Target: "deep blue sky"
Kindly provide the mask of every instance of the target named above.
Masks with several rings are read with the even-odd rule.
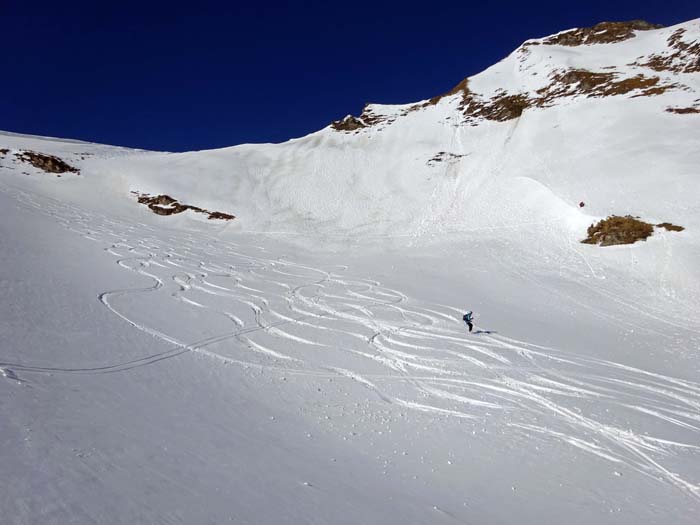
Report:
[[[585,26],[605,20],[643,19],[669,25],[700,16],[699,0],[509,1],[366,2],[362,0],[291,2],[129,2],[34,2],[30,0],[0,0],[0,129],[152,149],[175,151],[221,147],[246,142],[277,142],[309,133],[348,113],[357,113],[365,102],[404,103],[423,99],[448,90],[464,77],[477,73],[507,55],[526,38],[542,36],[567,28]]]

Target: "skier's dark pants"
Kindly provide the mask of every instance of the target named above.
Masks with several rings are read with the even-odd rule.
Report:
[[[466,324],[467,324],[469,328],[469,332],[472,332],[473,326],[474,325],[470,322],[466,322]]]

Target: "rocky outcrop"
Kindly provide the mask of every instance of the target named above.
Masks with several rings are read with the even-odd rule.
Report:
[[[349,132],[358,130],[367,127],[367,126],[362,120],[351,115],[348,115],[342,119],[332,122],[331,126],[334,130],[339,131],[345,131]]]
[[[637,218],[629,215],[625,216],[615,216],[613,215],[590,226],[587,231],[588,237],[580,242],[587,244],[596,244],[602,246],[607,246],[625,244],[632,244],[638,241],[644,241],[653,234],[653,225],[640,220]]]
[[[593,72],[585,70],[576,69],[553,73],[550,77],[552,81],[548,86],[537,91],[541,98],[535,101],[538,106],[549,106],[555,99],[579,95],[589,98],[623,95],[631,93],[635,97],[660,95],[671,89],[677,89],[681,87],[679,84],[665,83],[658,77],[640,74],[633,77],[620,78],[617,73],[609,73]]]
[[[365,128],[376,127],[381,124],[388,125],[395,121],[396,116],[388,116],[376,114],[373,110],[371,104],[365,104],[359,117],[348,115],[342,119],[331,123],[331,128],[337,131],[352,132],[356,132]]]
[[[199,213],[208,215],[208,219],[217,220],[233,220],[236,216],[217,211],[211,212],[205,209],[191,205],[179,203],[176,199],[164,194],[155,196],[147,194],[143,194],[136,192],[132,192],[137,198],[138,202],[147,206],[150,210],[159,215],[167,216],[181,213],[188,210]]]
[[[28,150],[24,150],[14,155],[19,161],[28,163],[36,168],[49,173],[55,174],[72,173],[79,174],[80,170],[70,165],[59,157]]]
[[[696,40],[689,42],[685,41],[682,37],[686,34],[686,29],[680,28],[673,33],[667,40],[669,51],[664,53],[654,54],[644,60],[640,60],[630,65],[646,67],[659,72],[664,71],[678,73],[696,73],[700,72],[700,41]]]
[[[670,107],[666,109],[666,112],[678,114],[700,114],[700,106],[692,106],[690,107]]]
[[[542,40],[541,43],[545,45],[559,45],[572,47],[576,46],[598,44],[605,44],[619,42],[630,39],[635,36],[635,31],[643,31],[657,29],[665,26],[654,24],[641,20],[633,20],[625,22],[603,22],[587,28],[572,29]],[[537,44],[535,42],[530,42],[529,45]]]
[[[434,105],[449,97],[459,96],[458,108],[465,117],[465,122],[475,125],[484,120],[507,121],[520,117],[525,110],[532,107],[550,107],[558,99],[577,96],[591,98],[624,95],[635,97],[660,95],[670,90],[682,88],[679,84],[664,82],[658,77],[639,74],[633,77],[622,77],[616,72],[593,72],[579,69],[557,70],[550,75],[550,83],[536,92],[534,96],[523,93],[509,93],[502,90],[490,98],[484,98],[470,90],[468,78],[462,81],[450,91],[410,108],[406,113]]]
[[[665,229],[668,231],[673,231],[678,232],[683,231],[686,229],[684,227],[667,222],[657,224],[656,227]]]
[[[602,246],[606,246],[626,244],[632,244],[638,241],[644,241],[653,234],[655,225],[642,221],[638,217],[628,216],[618,216],[612,215],[590,226],[587,231],[588,237],[580,242],[587,244],[593,244]],[[669,231],[680,232],[686,228],[667,222],[663,222],[655,226]]]

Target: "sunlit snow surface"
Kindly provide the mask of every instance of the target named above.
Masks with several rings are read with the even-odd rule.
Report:
[[[654,503],[656,513],[678,516],[678,522],[688,522],[700,499],[700,383],[619,362],[536,343],[537,333],[529,341],[509,336],[509,326],[491,318],[492,332],[479,326],[470,336],[461,322],[461,305],[427,302],[353,271],[339,256],[336,264],[312,265],[275,252],[275,242],[247,237],[217,238],[204,231],[184,232],[107,216],[4,187],[23,210],[50,217],[59,235],[77,236],[110,255],[121,271],[138,274],[137,286],[105,290],[93,299],[125,323],[165,343],[150,353],[146,344],[139,355],[105,355],[96,350],[87,363],[33,358],[30,348],[0,362],[10,400],[30,396],[45,376],[65,375],[68,384],[81,385],[75,376],[131,373],[145,367],[149,376],[157,376],[165,360],[178,360],[184,372],[188,361],[200,355],[206,367],[229,369],[226,364],[267,379],[256,386],[256,396],[271,396],[266,380],[275,383],[274,392],[313,419],[326,440],[350,440],[353,453],[375,457],[384,475],[413,473],[423,483],[442,478],[465,489],[480,482],[489,502],[489,490],[506,470],[489,471],[489,461],[505,462],[511,469],[523,462],[531,479],[556,474],[541,485],[567,480],[552,508],[566,508],[592,489],[612,483],[620,493],[592,499],[590,512],[579,517],[582,523],[611,509],[628,516],[646,516],[642,506]],[[435,506],[457,519],[484,514],[467,491]],[[627,321],[613,317],[615,296],[598,305],[607,322]],[[511,491],[543,490],[513,481]],[[655,321],[649,331],[674,329],[672,325]],[[655,316],[640,315],[641,338],[646,336],[644,326]],[[699,334],[689,331],[685,342],[695,344]],[[199,377],[186,375],[177,380],[198,383]],[[550,510],[539,508],[532,515],[550,516]],[[235,449],[235,443],[221,442],[215,446]],[[239,504],[233,495],[229,509],[233,513]],[[436,510],[435,520],[449,519]],[[61,496],[70,499],[76,486]],[[273,470],[259,475],[278,476]],[[10,496],[19,496],[8,486]]]
[[[667,106],[691,106],[698,97],[697,74],[665,74],[686,87],[657,97],[570,98],[549,109],[530,108],[514,121],[463,125],[454,99],[399,117],[405,106],[374,106],[377,113],[396,117],[394,123],[351,135],[327,129],[280,145],[247,145],[213,151],[170,154],[0,133],[0,230],[0,522],[17,523],[654,523],[695,524],[700,513],[700,212],[697,168],[700,164],[700,115],[668,113]],[[630,61],[662,44],[675,27],[617,44],[582,48],[538,47],[522,58],[517,52],[472,80],[484,95],[499,87],[535,90],[555,67],[618,68],[620,74],[637,74]],[[686,227],[681,233],[658,230],[645,243],[604,248],[579,244],[588,224],[611,213],[639,215],[654,223],[669,221]],[[237,215],[231,223],[208,221],[191,213],[160,218],[138,203],[131,191],[170,195],[184,203]],[[22,148],[57,155],[82,171],[57,178],[15,160]],[[470,335],[460,318],[466,309],[476,312],[476,330]],[[686,23],[688,38],[698,32],[698,20]]]

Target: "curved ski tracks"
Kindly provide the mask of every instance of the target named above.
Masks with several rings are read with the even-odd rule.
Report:
[[[104,292],[98,297],[105,307],[132,326],[171,345],[166,351],[123,362],[88,368],[77,366],[60,368],[0,362],[0,374],[19,382],[18,373],[116,373],[194,352],[225,362],[303,376],[331,377],[355,381],[374,393],[379,401],[426,414],[502,426],[526,438],[558,441],[673,486],[700,501],[700,472],[687,467],[682,475],[674,469],[683,462],[700,466],[700,384],[608,361],[589,358],[495,334],[466,337],[457,308],[446,305],[421,303],[372,279],[350,277],[348,268],[319,268],[265,256],[264,248],[169,232],[89,214],[55,201],[37,200],[25,192],[16,195],[21,202],[51,216],[67,228],[105,246],[105,250],[117,258],[118,265],[152,282],[150,286]],[[167,308],[173,301],[228,322],[231,329],[187,342],[149,324],[149,318],[130,309],[146,293]],[[664,428],[670,428],[683,440],[665,438]]]

